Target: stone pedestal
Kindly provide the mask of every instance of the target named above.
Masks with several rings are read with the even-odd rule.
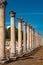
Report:
[[[7,2],[6,1],[2,2],[4,1],[0,1],[0,60],[5,59],[5,10]]]
[[[21,55],[22,53],[22,19],[20,18],[18,18],[18,55]]]
[[[10,57],[15,57],[16,53],[16,45],[15,34],[15,18],[16,12],[10,11],[11,21],[11,37],[10,48],[11,46],[10,53]]]
[[[27,51],[30,52],[30,25],[27,24]]]
[[[26,53],[27,49],[27,24],[24,20],[24,26],[23,37],[23,53]]]

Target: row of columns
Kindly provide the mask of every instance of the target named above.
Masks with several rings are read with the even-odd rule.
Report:
[[[22,20],[23,22],[22,18],[18,18],[18,55],[22,55],[24,53],[29,52],[33,50],[34,43],[33,38],[34,40],[34,28],[33,30],[32,26],[28,25],[25,21],[24,24],[23,30],[24,28],[23,35],[23,41],[22,38]],[[10,18],[11,22],[11,40],[10,47],[11,45],[10,56],[12,57],[16,55],[16,45],[15,32],[15,15],[16,13],[12,11],[10,11],[11,20]],[[22,40],[23,42],[23,47],[22,44]],[[22,51],[22,49],[23,49],[23,50]]]
[[[35,32],[33,28],[31,27],[33,26],[31,26],[25,22],[24,21],[24,25],[23,29],[24,27],[23,36],[23,41],[22,38],[22,19],[20,18],[18,18],[18,55],[22,55],[22,54],[27,52],[28,51],[29,52],[33,50],[35,47],[35,43],[36,45],[36,47],[39,42],[37,41],[38,39],[38,37],[36,36],[38,36]],[[0,1],[0,60],[5,59],[5,10],[7,2],[6,1],[2,2],[4,1]],[[12,57],[16,56],[16,44],[15,31],[15,20],[16,12],[10,11],[10,15],[11,19],[10,18],[11,24],[11,37],[10,48],[11,46],[10,53],[10,57]],[[23,47],[22,44],[22,40],[23,42]],[[37,42],[35,42],[36,40]]]

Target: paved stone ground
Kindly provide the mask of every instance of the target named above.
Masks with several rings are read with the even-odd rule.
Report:
[[[43,65],[43,47],[40,47],[40,48],[36,50],[37,51],[30,53],[33,55],[28,56],[28,54],[26,54],[24,58],[19,59],[16,61],[10,62],[3,65]],[[0,65],[1,65],[1,64],[0,63]]]

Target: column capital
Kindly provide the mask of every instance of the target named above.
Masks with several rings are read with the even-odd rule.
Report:
[[[34,27],[33,29],[32,27],[33,31],[35,31]]]
[[[5,8],[7,4],[7,1],[4,1],[0,0],[0,8],[4,7]]]
[[[22,23],[23,18],[22,20],[22,18],[18,18],[18,22]]]
[[[32,26],[30,26],[30,29],[32,29]]]
[[[30,24],[28,24],[27,25],[30,29]]]
[[[24,26],[27,26],[27,24],[24,20]]]
[[[17,12],[11,11],[9,13],[11,17],[15,17],[16,13]]]

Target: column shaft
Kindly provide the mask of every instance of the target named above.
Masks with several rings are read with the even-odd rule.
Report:
[[[35,32],[35,40],[36,48],[39,46],[38,35],[39,34]]]
[[[4,3],[0,1],[0,5],[1,3],[0,8],[0,60],[5,58],[5,8],[7,3],[5,1]]]
[[[35,44],[35,30],[33,30],[33,48],[34,50],[36,45]]]
[[[4,13],[4,8],[0,8],[0,58],[4,58],[5,56],[5,29],[4,25],[5,21],[4,23],[4,18],[5,14]]]
[[[29,37],[30,33],[30,27],[31,26],[27,25],[27,51],[29,51],[30,47],[30,35]]]
[[[32,50],[32,29],[30,25],[30,50]]]
[[[32,27],[32,51],[34,48],[34,29]]]
[[[22,53],[22,19],[18,18],[18,55],[21,55]]]
[[[10,57],[14,57],[16,54],[16,44],[15,33],[15,15],[16,13],[12,11],[10,12],[11,20],[11,37],[10,48],[11,46],[10,53]]]
[[[24,27],[23,38],[23,52],[26,53],[27,49],[27,25],[25,21],[24,23]]]

